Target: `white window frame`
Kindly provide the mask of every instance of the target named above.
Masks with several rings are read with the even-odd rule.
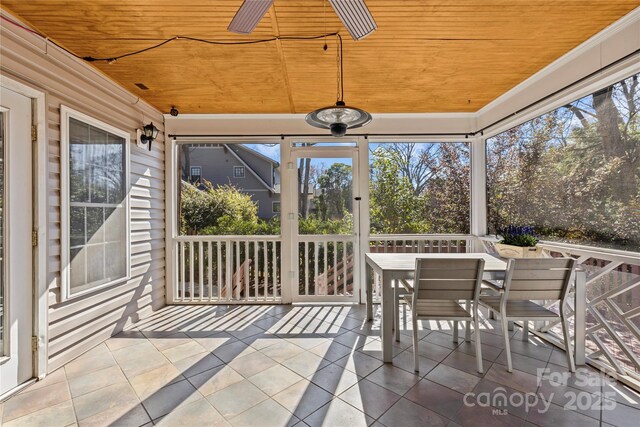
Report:
[[[245,167],[243,166],[234,166],[233,169],[233,178],[245,178],[246,174],[245,173]],[[236,171],[242,171],[242,175],[241,176],[236,174]]]
[[[61,181],[60,185],[61,197],[61,301],[67,300],[98,291],[116,284],[124,284],[131,278],[131,239],[130,190],[130,148],[131,134],[85,114],[62,105],[60,111],[61,138],[60,142],[61,154]],[[70,145],[69,140],[69,127],[70,117],[124,139],[125,143],[124,152],[125,158],[124,167],[125,183],[125,196],[123,202],[125,213],[125,276],[72,294],[70,286],[70,217],[69,182],[70,174],[69,165],[70,161],[69,156]]]

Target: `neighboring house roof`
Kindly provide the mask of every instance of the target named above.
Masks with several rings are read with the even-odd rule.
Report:
[[[276,193],[276,189],[268,183],[257,173],[254,170],[238,153],[227,144],[223,144],[234,157],[244,165],[246,170],[247,170],[263,185],[271,192]],[[259,155],[273,164],[278,165],[278,163],[269,158],[265,156]],[[249,150],[258,154],[260,154],[245,147],[241,147],[245,150]]]
[[[241,144],[234,144],[232,145],[224,144],[229,148],[241,157],[242,157],[244,151],[251,154],[268,162],[273,164],[274,168],[279,167],[279,162],[276,161],[260,153]]]

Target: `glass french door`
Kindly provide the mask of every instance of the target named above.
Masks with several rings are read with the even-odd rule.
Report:
[[[31,112],[31,99],[2,87],[0,94],[0,396],[10,391],[33,376],[31,341],[32,329],[33,282],[32,275],[32,213]]]
[[[357,302],[359,297],[358,262],[359,199],[358,176],[358,152],[353,146],[317,146],[313,143],[302,143],[292,149],[292,158],[297,174],[294,199],[295,221],[290,221],[293,225],[294,247],[298,256],[293,268],[297,271],[292,297],[294,302]]]

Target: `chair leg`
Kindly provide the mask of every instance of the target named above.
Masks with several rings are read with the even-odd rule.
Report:
[[[564,308],[561,302],[561,318],[563,333],[565,347],[569,368],[572,373],[576,371],[571,345],[571,341],[569,335],[568,322],[566,318]]]
[[[453,324],[453,342],[457,344],[458,344],[458,321],[454,321]]]
[[[400,342],[400,328],[399,321],[400,317],[399,313],[400,307],[400,298],[399,291],[397,285],[394,288],[394,322],[395,338],[396,342]]]
[[[508,372],[512,372],[512,363],[510,349],[509,334],[508,327],[508,323],[507,319],[505,315],[501,313],[500,315],[505,342],[505,349],[507,360],[507,368]]]
[[[477,363],[477,368],[478,372],[482,374],[483,372],[482,350],[481,347],[480,331],[479,327],[478,314],[477,309],[473,317],[475,336],[476,355]]]
[[[522,340],[522,341],[526,342],[528,341],[529,333],[529,322],[525,320],[526,321],[523,321]]]
[[[412,325],[413,339],[414,361],[414,368],[415,372],[419,372],[419,367],[418,344],[418,323],[417,316],[412,312]]]

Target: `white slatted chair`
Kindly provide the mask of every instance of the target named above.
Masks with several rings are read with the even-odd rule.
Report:
[[[474,331],[479,331],[478,312],[478,306],[484,268],[484,259],[456,258],[448,259],[417,259],[413,282],[414,286],[413,294],[408,294],[403,297],[407,304],[412,307],[412,323],[415,372],[419,372],[418,351],[418,320],[454,320],[454,338],[457,342],[457,326],[459,321],[474,322]],[[476,332],[476,351],[477,369],[479,373],[483,373],[480,338],[480,334]],[[470,312],[459,304],[460,299],[467,303],[472,300],[473,304]]]
[[[499,286],[494,282],[486,281],[482,284],[500,293],[498,296],[480,296],[480,304],[497,314],[500,318],[504,335],[507,360],[507,370],[512,373],[512,364],[509,339],[508,326],[508,321],[523,320],[525,326],[523,333],[527,330],[529,320],[546,321],[561,320],[567,359],[571,372],[575,372],[575,366],[571,350],[566,312],[566,302],[575,270],[576,260],[571,258],[550,258],[548,259],[509,259],[503,285]],[[540,300],[549,301],[560,300],[560,315],[535,302]]]

